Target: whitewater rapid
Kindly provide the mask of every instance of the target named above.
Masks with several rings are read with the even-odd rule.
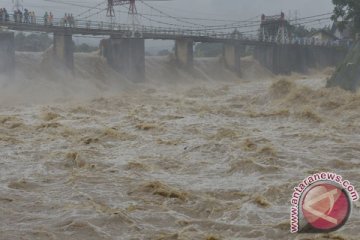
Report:
[[[339,89],[324,89],[325,81],[330,71],[314,72],[309,75],[296,74],[286,77],[275,77],[251,59],[244,59],[242,80],[220,66],[217,59],[201,59],[196,61],[195,73],[172,69],[167,58],[147,59],[148,80],[144,83],[133,84],[105,67],[102,59],[85,54],[76,56],[77,79],[48,80],[34,73],[26,80],[16,79],[14,84],[2,85],[9,93],[1,96],[0,115],[0,239],[189,239],[277,239],[358,239],[359,205],[355,204],[349,222],[335,234],[291,235],[289,231],[290,200],[293,189],[306,176],[319,171],[331,171],[342,175],[359,188],[360,152],[360,96],[356,93],[349,93]],[[36,63],[25,59],[40,57],[27,54],[17,56],[17,61],[25,66]],[[27,88],[31,83],[39,87]],[[35,101],[31,102],[33,92]],[[97,76],[88,72],[95,71]]]

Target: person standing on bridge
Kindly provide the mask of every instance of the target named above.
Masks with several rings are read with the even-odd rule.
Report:
[[[28,14],[28,19],[30,20],[28,20],[31,25],[33,22],[32,15],[32,11],[29,11]]]
[[[46,11],[43,18],[44,20],[44,25],[48,25],[48,16],[49,16],[47,12]]]
[[[8,22],[9,20],[9,15],[5,7],[3,10],[4,11],[5,21]]]
[[[13,15],[14,21],[14,22],[18,22],[18,12],[19,11],[15,10]]]
[[[20,9],[19,11],[18,9],[18,13],[19,19],[18,19],[21,24],[23,21],[23,14]]]
[[[30,24],[28,23],[30,23],[29,18],[29,12],[26,8],[24,11],[24,23]]]
[[[68,23],[68,16],[66,12],[63,19],[64,23],[64,26],[67,27]]]
[[[1,21],[6,21],[6,9],[5,8],[1,8],[1,12],[2,18],[1,16]]]
[[[32,21],[33,22],[31,23],[36,24],[36,16],[34,11],[32,11],[32,17],[31,15]]]
[[[52,27],[53,23],[53,15],[51,11],[49,14],[49,18],[48,16],[49,20],[48,18],[49,25],[51,25]]]
[[[29,13],[29,19],[31,24],[33,24],[33,13],[31,10]]]
[[[73,23],[75,22],[74,19],[73,14],[70,14],[69,19],[69,23],[70,27],[74,27],[75,24]]]

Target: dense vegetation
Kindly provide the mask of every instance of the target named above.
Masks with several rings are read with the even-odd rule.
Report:
[[[194,54],[197,57],[216,57],[221,55],[223,50],[223,45],[220,43],[198,43],[197,45],[196,43]]]
[[[79,45],[75,45],[75,52],[93,52],[99,49],[98,48],[98,47],[91,46],[85,43],[83,43]]]
[[[293,37],[298,37],[302,38],[304,37],[308,37],[317,32],[320,30],[330,33],[331,33],[331,28],[330,26],[326,26],[322,28],[313,28],[309,29],[302,25],[291,25],[290,28],[290,32]]]
[[[338,86],[344,89],[348,90],[355,91],[359,88],[360,84],[360,40],[355,45],[350,51],[348,55],[343,62],[337,69],[333,76],[327,81],[327,86],[331,87],[334,86]],[[353,27],[353,33],[360,33],[360,0],[333,0],[334,6],[335,4],[333,19],[337,21],[339,17],[344,22],[352,21],[354,22]]]
[[[347,22],[349,22],[353,21],[353,30],[355,33],[360,32],[360,1],[358,0],[332,0],[332,1],[335,6],[332,18],[332,20],[337,21],[339,21],[340,26],[344,27]]]

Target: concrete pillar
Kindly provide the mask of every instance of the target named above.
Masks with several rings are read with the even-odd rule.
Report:
[[[275,45],[274,47],[273,66],[273,70],[272,68],[273,73],[278,74],[290,74],[292,70],[291,55],[291,54],[295,54],[291,52],[290,47],[289,45]]]
[[[308,70],[307,62],[306,61],[307,49],[302,46],[303,45],[299,45],[295,44],[297,45],[292,45],[292,51],[295,53],[291,55],[292,70],[293,70],[300,73],[306,73]]]
[[[225,43],[223,47],[223,56],[225,64],[226,67],[240,76],[241,74],[241,62],[240,64],[241,53],[242,49],[240,45],[237,44]]]
[[[263,66],[274,72],[275,67],[274,58],[275,50],[276,50],[274,45],[259,45],[255,47],[254,52],[254,56],[257,61]]]
[[[189,39],[177,39],[175,43],[175,53],[177,64],[182,67],[191,68],[193,67],[193,40]]]
[[[144,39],[138,39],[132,38],[124,39],[115,37],[117,36],[113,36],[108,40],[103,40],[100,47],[102,54],[107,60],[108,64],[114,69],[119,72],[124,74],[127,78],[133,81],[143,81],[145,78],[145,43]]]
[[[71,34],[61,33],[54,33],[53,44],[53,48],[55,60],[60,64],[71,70],[75,69],[74,68],[74,45],[72,40],[72,36]]]
[[[254,54],[255,58],[264,66],[266,67],[275,74],[289,74],[291,71],[292,61],[295,56],[295,55],[291,56],[289,51],[289,46],[287,45],[278,45],[272,44],[274,45],[270,45],[256,46]]]
[[[103,39],[100,41],[99,48],[100,52],[100,56],[105,57],[108,62],[110,66],[110,64],[109,59],[111,55],[111,39],[109,38],[107,39]]]
[[[13,73],[14,69],[15,59],[15,50],[14,33],[12,32],[0,32],[0,73],[9,74]]]

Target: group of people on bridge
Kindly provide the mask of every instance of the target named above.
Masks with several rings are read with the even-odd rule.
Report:
[[[7,8],[1,8],[0,11],[0,21],[9,21],[9,15],[6,9]]]
[[[64,17],[60,19],[60,25],[64,27],[74,27],[75,25],[75,20],[73,16],[73,14],[67,13],[65,13]],[[52,13],[53,12],[45,12],[43,19],[44,21],[44,25],[48,25],[52,26],[54,21],[54,17]]]
[[[30,24],[30,23],[34,24],[36,23],[36,19],[35,12],[33,11],[29,11],[28,9],[24,9],[24,12],[23,12],[19,9],[18,9],[14,11],[13,16],[13,21],[16,23],[25,23]],[[0,8],[0,21],[11,21],[10,16],[6,8]]]
[[[49,26],[53,25],[54,16],[53,16],[52,12],[45,12],[44,17],[43,15],[44,25],[51,25]]]
[[[3,21],[10,22],[30,24],[36,24],[37,22],[36,16],[34,11],[29,11],[28,9],[24,9],[24,11],[19,10],[21,9],[16,9],[13,14],[13,16],[11,16],[8,12],[6,8],[0,8],[0,22],[5,22]],[[65,13],[63,18],[60,19],[59,24],[60,26],[67,27],[75,27],[75,19],[73,15],[69,13]],[[44,25],[50,26],[54,25],[54,16],[52,12],[48,12],[46,11],[42,19]]]
[[[18,10],[15,10],[13,15],[14,21],[15,22],[20,23],[24,23],[31,24],[29,23],[35,24],[36,22],[35,12],[33,11],[29,11],[28,9],[24,9],[24,11],[23,13],[20,9],[16,9]]]
[[[75,25],[75,20],[73,16],[73,14],[67,13],[66,12],[63,18],[62,23],[61,25],[63,26],[74,27]]]

